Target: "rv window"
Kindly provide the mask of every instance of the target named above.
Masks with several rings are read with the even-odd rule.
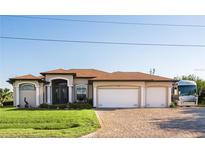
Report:
[[[179,91],[181,96],[191,95],[195,95],[196,93],[196,86],[194,85],[182,85],[184,86],[179,86]]]

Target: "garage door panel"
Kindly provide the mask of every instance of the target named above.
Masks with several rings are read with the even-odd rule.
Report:
[[[108,88],[106,89],[98,89],[98,107],[109,107],[113,108],[117,107],[121,108],[132,107],[138,107],[139,105],[139,90],[137,89],[114,89]]]
[[[167,105],[167,95],[166,88],[164,87],[149,87],[148,89],[147,87],[146,99],[147,97],[146,102],[146,107],[166,107]]]

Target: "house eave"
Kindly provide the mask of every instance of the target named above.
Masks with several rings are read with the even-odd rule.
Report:
[[[12,84],[16,81],[36,81],[44,83],[45,83],[47,82],[41,79],[18,79],[10,78],[10,79],[5,82],[7,82],[11,84]]]

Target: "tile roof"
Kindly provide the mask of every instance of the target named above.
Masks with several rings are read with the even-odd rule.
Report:
[[[45,76],[36,76],[41,79],[45,79]]]
[[[92,78],[91,81],[176,81],[173,79],[160,76],[152,75],[144,73],[138,72],[114,72],[110,73],[102,71],[95,69],[71,69],[67,70],[63,69],[55,69],[57,70],[53,70],[41,73],[42,75],[49,74],[71,74],[78,78]],[[14,78],[10,78],[10,81],[17,80],[27,80],[25,79],[32,80],[41,80],[45,78],[45,76],[34,76],[30,74],[26,75],[20,76],[18,76]]]
[[[35,76],[30,74],[26,74],[28,75],[17,76],[13,78],[10,78],[10,80],[25,80],[27,79],[32,80],[30,79],[34,80],[38,80],[42,79],[42,76]]]
[[[107,74],[107,72],[102,71],[94,69],[71,69],[67,70],[63,69],[55,69],[57,70],[53,70],[45,72],[41,72],[42,75],[49,74],[72,74],[76,76],[77,77],[85,77],[92,78],[103,75]]]
[[[70,69],[66,71],[73,73],[71,72],[76,73],[76,77],[86,77],[90,78],[99,77],[100,76],[110,74],[108,72],[100,71],[102,70],[92,69]]]
[[[49,71],[39,73],[43,75],[48,74],[73,74],[73,75],[76,73],[67,72],[69,71],[64,69],[60,68],[62,69],[57,69]]]
[[[173,79],[159,76],[153,75],[148,74],[139,72],[115,72],[102,76],[97,77],[91,80],[95,81],[99,81],[98,80],[102,81],[107,80],[107,81],[120,80],[129,81],[127,80],[136,81],[174,81]]]

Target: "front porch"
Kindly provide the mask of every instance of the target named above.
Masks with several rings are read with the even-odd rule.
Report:
[[[49,84],[45,86],[45,98],[44,102],[48,104],[61,104],[72,103],[73,101],[73,85],[69,83],[69,80],[63,79],[55,79],[57,78],[50,80]]]

